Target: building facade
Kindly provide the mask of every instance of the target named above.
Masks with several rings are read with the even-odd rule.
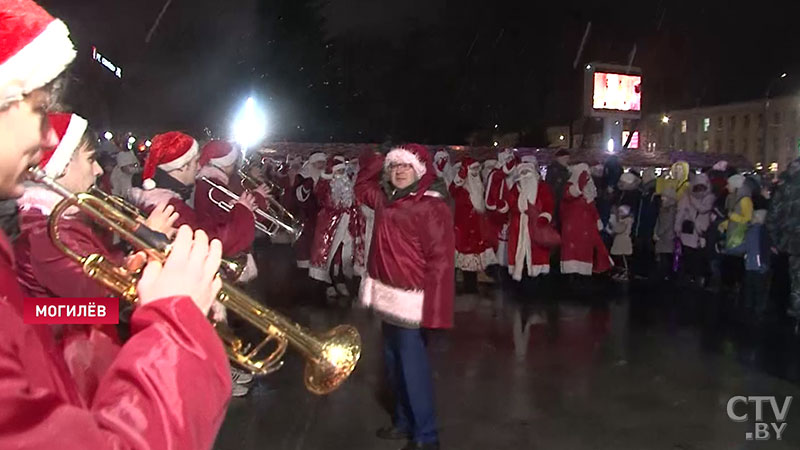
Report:
[[[790,96],[763,100],[671,111],[656,115],[648,115],[642,118],[642,148],[646,151],[683,151],[707,153],[722,153],[742,155],[755,165],[780,171],[787,167],[788,163],[800,156],[800,96]]]

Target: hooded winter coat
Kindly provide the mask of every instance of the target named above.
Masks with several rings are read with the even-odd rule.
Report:
[[[684,197],[679,200],[674,226],[676,235],[681,239],[682,245],[692,248],[705,248],[705,234],[711,222],[711,213],[715,200],[708,176],[704,174],[700,174],[693,177],[690,183],[690,189]],[[706,187],[702,192],[694,192],[700,186]]]

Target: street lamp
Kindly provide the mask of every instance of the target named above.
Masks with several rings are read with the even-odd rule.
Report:
[[[669,124],[670,119],[669,116],[665,115],[663,115],[661,119],[662,124]]]

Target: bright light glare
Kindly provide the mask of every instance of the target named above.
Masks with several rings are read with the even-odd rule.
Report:
[[[107,140],[109,140],[113,139],[113,133],[109,131],[106,131],[104,134],[104,138]]]
[[[664,115],[661,120],[663,122],[661,123],[668,124],[670,120],[670,118],[668,116]]]
[[[132,145],[133,144],[136,142],[136,138],[132,136],[128,138],[128,143]]]
[[[150,147],[152,143],[149,139],[145,141],[145,145],[146,147]]]
[[[565,136],[564,135],[560,135],[559,138],[559,140],[563,141],[565,138]]]
[[[499,142],[495,141],[493,142],[493,146],[497,147],[499,146]]]
[[[615,148],[615,143],[613,138],[611,139],[609,139],[607,145],[607,150],[609,153],[613,153]]]
[[[249,97],[242,108],[237,114],[234,120],[233,127],[233,134],[235,141],[241,145],[245,150],[262,141],[266,135],[266,117],[263,111],[258,108],[253,97]]]

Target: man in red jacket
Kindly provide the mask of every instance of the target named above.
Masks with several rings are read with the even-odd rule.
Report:
[[[323,152],[316,152],[309,157],[297,175],[293,190],[295,195],[297,212],[304,224],[304,229],[300,238],[295,244],[295,251],[298,269],[309,269],[313,243],[316,232],[316,222],[319,206],[315,193],[315,187],[325,169],[327,157]]]
[[[132,188],[129,192],[129,199],[142,210],[148,213],[158,204],[167,203],[172,206],[179,215],[176,225],[188,225],[194,229],[202,229],[212,238],[219,239],[223,245],[223,255],[234,256],[248,249],[253,242],[255,230],[254,217],[252,212],[255,208],[255,197],[245,191],[231,211],[227,221],[217,222],[213,218],[200,215],[188,204],[199,168],[199,147],[197,141],[183,133],[175,131],[158,135],[153,138],[149,154],[144,166],[142,176],[142,188]]]
[[[498,153],[496,168],[490,171],[487,178],[485,193],[485,201],[487,213],[491,229],[492,237],[496,236],[493,241],[498,264],[503,267],[508,266],[508,230],[510,205],[507,197],[513,183],[508,180],[517,161],[512,149],[504,149]]]
[[[439,448],[433,396],[433,382],[423,334],[424,329],[451,328],[453,324],[454,266],[455,249],[452,214],[447,202],[447,191],[443,180],[437,179],[429,153],[422,145],[410,144],[390,151],[385,159],[375,155],[362,155],[355,191],[358,200],[375,210],[375,220],[366,276],[362,282],[360,299],[364,305],[372,307],[383,321],[385,363],[389,382],[395,394],[396,402],[392,426],[378,430],[378,436],[385,439],[410,439],[404,450],[422,449],[430,450]],[[382,179],[383,170],[388,170],[388,179]]]
[[[21,233],[14,242],[14,250],[17,266],[17,277],[25,295],[33,297],[103,297],[115,295],[84,274],[83,267],[58,249],[49,236],[48,224],[51,210],[64,198],[42,185],[30,185],[18,202]],[[54,147],[45,148],[39,166],[48,175],[73,192],[85,192],[92,186],[102,171],[95,159],[95,137],[85,120],[76,114],[52,113],[48,118],[58,140]],[[82,397],[88,401],[92,398],[100,380],[119,350],[119,341],[116,328],[112,326],[69,325],[57,327],[57,343],[62,350],[68,367],[80,390]],[[126,264],[123,252],[112,246],[108,235],[76,211],[68,211],[60,220],[59,235],[62,242],[80,255],[99,254],[118,265]],[[167,234],[177,217],[169,206],[155,209],[145,224],[150,228]]]
[[[23,294],[16,280],[15,263],[7,237],[0,231],[0,425],[0,448],[58,449],[119,448],[210,449],[223,419],[230,392],[227,357],[221,342],[205,316],[221,284],[216,278],[222,248],[217,240],[210,243],[204,232],[182,227],[178,232],[170,255],[164,263],[150,262],[138,284],[139,304],[132,318],[133,335],[110,365],[91,401],[83,400],[61,357],[54,347],[51,327],[27,325],[22,319]],[[44,113],[51,102],[49,83],[69,65],[75,54],[66,26],[29,0],[0,0],[0,179],[0,198],[15,198],[23,194],[26,169],[39,163],[41,146],[56,145]],[[196,395],[197,385],[203,386],[203,395]]]

